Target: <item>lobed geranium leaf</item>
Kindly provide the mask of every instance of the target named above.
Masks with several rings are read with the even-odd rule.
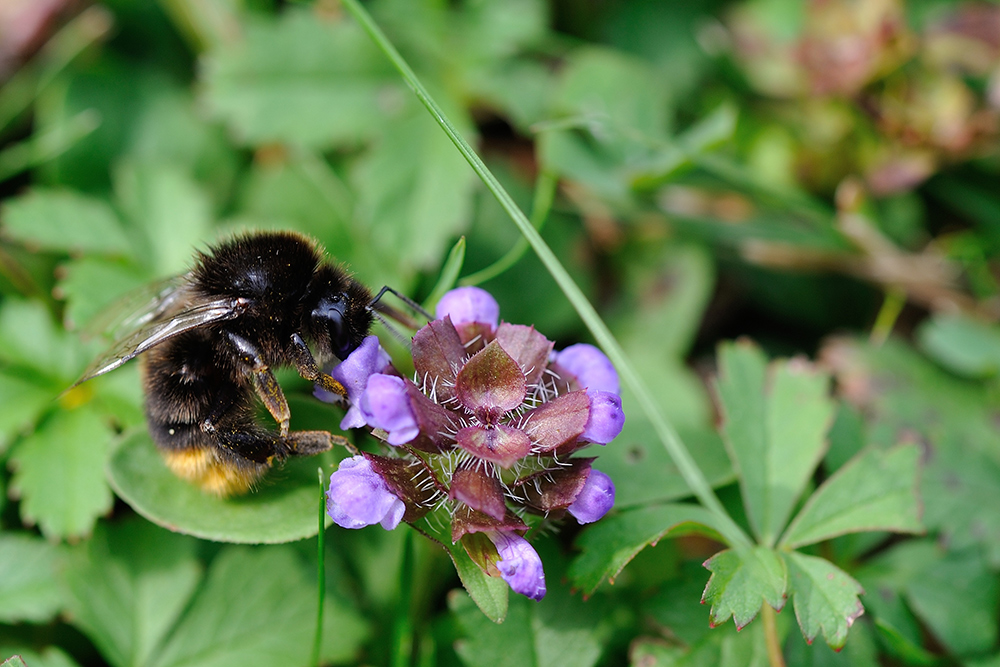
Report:
[[[720,552],[705,562],[704,566],[712,572],[702,598],[702,603],[711,603],[710,622],[714,627],[722,624],[732,616],[738,630],[743,628],[754,619],[764,602],[779,611],[784,607],[788,588],[788,574],[784,561],[775,551],[761,546],[740,552],[730,549]]]
[[[73,252],[90,252],[120,255],[130,255],[131,247],[122,229],[121,224],[111,206],[104,200],[61,189],[36,188],[19,197],[8,199],[0,212],[5,224],[5,232],[11,237],[31,247],[50,251]]]
[[[314,13],[300,10],[285,12],[279,21],[248,21],[243,39],[224,42],[206,56],[205,97],[211,112],[235,130],[239,140],[246,143],[284,142],[318,148],[326,148],[339,143],[357,143],[373,137],[389,112],[403,103],[402,90],[395,95],[396,80],[388,76],[389,66],[355,24],[349,21],[322,22]]]
[[[203,576],[195,556],[196,542],[171,533],[142,520],[134,519],[123,523],[99,526],[92,539],[76,547],[68,563],[65,578],[70,597],[68,605],[75,625],[87,634],[108,661],[117,667],[148,665],[189,602]]]
[[[858,597],[864,592],[860,584],[827,560],[792,551],[783,553],[789,572],[790,590],[797,620],[807,642],[811,643],[821,630],[828,646],[839,651],[846,643],[848,630],[856,619],[865,611]]]
[[[108,465],[108,479],[118,495],[140,514],[155,523],[171,530],[215,541],[252,544],[288,542],[314,536],[318,530],[315,513],[316,499],[316,467],[329,463],[329,453],[308,459],[293,459],[269,473],[260,483],[257,490],[246,495],[221,499],[210,495],[173,474],[164,464],[148,434],[143,430],[128,436],[115,451]]]
[[[670,504],[649,506],[619,513],[606,518],[585,530],[575,544],[584,552],[572,562],[569,569],[569,575],[574,585],[589,595],[607,578],[612,584],[615,578],[634,557],[646,547],[665,538],[691,534],[699,534],[722,541],[713,527],[716,516],[698,505],[674,503]]]
[[[19,442],[12,452],[12,464],[15,471],[10,487],[21,499],[20,507],[22,519],[29,524],[37,523],[42,532],[51,539],[80,537],[90,533],[97,518],[111,509],[113,496],[105,478],[104,469],[112,434],[100,416],[87,406],[55,411],[36,431]]]
[[[31,535],[8,532],[0,535],[0,621],[5,623],[30,622],[41,623],[51,620],[63,605],[63,596],[55,578],[61,552],[56,545]]]
[[[818,542],[847,533],[880,530],[908,533],[919,533],[924,530],[920,520],[920,503],[917,489],[920,451],[917,445],[902,445],[889,450],[869,449],[856,456],[822,484],[812,495],[788,528],[781,541],[781,545],[793,548]]]
[[[18,432],[32,424],[51,403],[53,392],[8,371],[0,372],[0,452],[4,451]]]
[[[747,515],[759,540],[766,545],[774,544],[794,505],[826,450],[825,434],[832,421],[834,403],[827,397],[829,378],[802,360],[778,361],[768,367],[766,357],[758,348],[747,342],[722,345],[719,350],[720,372],[717,387],[724,417],[723,435],[738,475]]]
[[[227,665],[307,664],[315,630],[316,608],[315,582],[292,548],[277,546],[254,548],[232,546],[225,549],[214,559],[202,585],[163,647],[146,665],[150,667],[203,667]],[[324,641],[320,659],[325,662],[354,663],[358,649],[369,633],[368,626],[353,609],[328,594],[324,611]]]

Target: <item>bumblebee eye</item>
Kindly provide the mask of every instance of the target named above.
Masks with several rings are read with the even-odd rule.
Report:
[[[346,300],[339,295],[330,298],[321,300],[317,307],[312,311],[312,317],[318,328],[325,329],[329,337],[331,350],[342,361],[353,349],[350,333],[346,325]]]

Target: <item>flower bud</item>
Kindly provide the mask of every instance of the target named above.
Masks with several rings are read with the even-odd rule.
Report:
[[[546,589],[543,566],[540,558],[537,553],[525,539],[516,533],[504,531],[493,531],[486,534],[497,548],[500,559],[496,564],[503,578],[514,591],[537,601],[545,597]]]
[[[610,510],[614,503],[615,495],[615,487],[609,476],[595,469],[591,469],[582,489],[576,499],[567,509],[581,524],[591,523],[600,519]]]
[[[554,354],[554,361],[559,367],[575,376],[580,388],[592,391],[603,391],[620,395],[620,384],[617,372],[607,356],[597,348],[592,345],[580,343],[570,346]]]
[[[402,519],[406,509],[404,503],[391,491],[383,478],[373,470],[369,461],[362,456],[355,456],[341,462],[337,471],[332,474],[327,492],[327,512],[336,524],[345,528],[355,529],[379,523],[387,530],[393,530]]]
[[[590,399],[590,408],[588,420],[583,433],[579,438],[583,441],[606,445],[621,433],[624,425],[625,419],[620,396],[611,392],[590,390],[586,393]]]

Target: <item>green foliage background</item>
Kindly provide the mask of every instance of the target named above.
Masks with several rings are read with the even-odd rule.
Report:
[[[596,462],[618,486],[615,512],[586,530],[569,525],[533,541],[544,561],[550,593],[538,604],[514,595],[491,622],[482,593],[465,594],[445,551],[408,530],[326,531],[322,662],[400,665],[775,665],[780,653],[789,665],[998,665],[1000,538],[1000,336],[997,256],[1000,246],[1000,4],[941,1],[649,0],[375,0],[366,6],[448,116],[524,210],[534,210],[544,238],[603,317],[750,546],[728,543],[718,513],[694,503],[689,485],[628,390],[626,429]],[[316,466],[332,471],[339,453],[288,465],[250,499],[216,502],[165,473],[145,432],[135,363],[64,394],[105,342],[82,332],[101,328],[101,312],[131,289],[187,269],[194,250],[242,229],[295,229],[312,235],[370,286],[388,284],[421,300],[429,295],[461,236],[465,248],[459,283],[493,265],[521,240],[505,213],[371,39],[339,2],[285,3],[267,0],[106,0],[88,7],[65,6],[25,45],[0,21],[0,515],[0,659],[18,653],[35,665],[309,665],[316,620]],[[485,282],[508,321],[531,324],[562,345],[590,338],[579,317],[531,251]],[[308,385],[286,373],[294,428],[336,428],[341,412],[312,400]]]

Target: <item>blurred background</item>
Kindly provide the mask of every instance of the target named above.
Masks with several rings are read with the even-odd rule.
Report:
[[[866,585],[866,611],[841,654],[804,644],[787,612],[781,620],[790,664],[1000,665],[997,648],[1000,553],[1000,447],[998,441],[1000,338],[1000,3],[933,0],[375,0],[366,6],[463,134],[472,142],[599,310],[728,507],[739,512],[739,493],[719,436],[710,384],[718,341],[747,336],[773,356],[806,355],[833,375],[839,410],[820,480],[862,447],[917,440],[924,448],[925,538],[901,541],[879,534],[834,540],[822,552]],[[214,665],[306,662],[314,619],[315,546],[231,547],[170,534],[135,516],[108,465],[122,434],[142,426],[141,397],[135,364],[62,396],[103,343],[84,334],[96,315],[131,289],[188,268],[193,250],[244,229],[297,229],[314,237],[372,288],[388,284],[420,301],[429,294],[451,249],[464,236],[463,278],[495,294],[504,320],[534,325],[560,347],[589,338],[578,317],[530,250],[501,260],[520,241],[516,228],[386,60],[336,0],[303,3],[274,0],[0,0],[0,460],[0,657],[25,650],[29,665]],[[569,651],[553,664],[761,664],[757,630],[709,629],[700,597],[713,544],[673,539],[642,553],[616,581],[588,598],[572,595],[575,528],[542,541],[551,595],[537,608],[517,599],[505,626],[492,626],[461,594],[449,562],[428,542],[369,530],[330,538],[326,661],[389,664],[398,645],[413,646],[413,663],[490,665],[510,638]],[[626,394],[627,429],[596,465],[616,479],[619,510],[687,497],[685,484]],[[328,429],[341,418],[285,375],[298,425]],[[415,558],[413,581],[400,584],[400,562]],[[551,664],[552,657],[529,648],[528,664]],[[420,609],[409,630],[396,612]]]

